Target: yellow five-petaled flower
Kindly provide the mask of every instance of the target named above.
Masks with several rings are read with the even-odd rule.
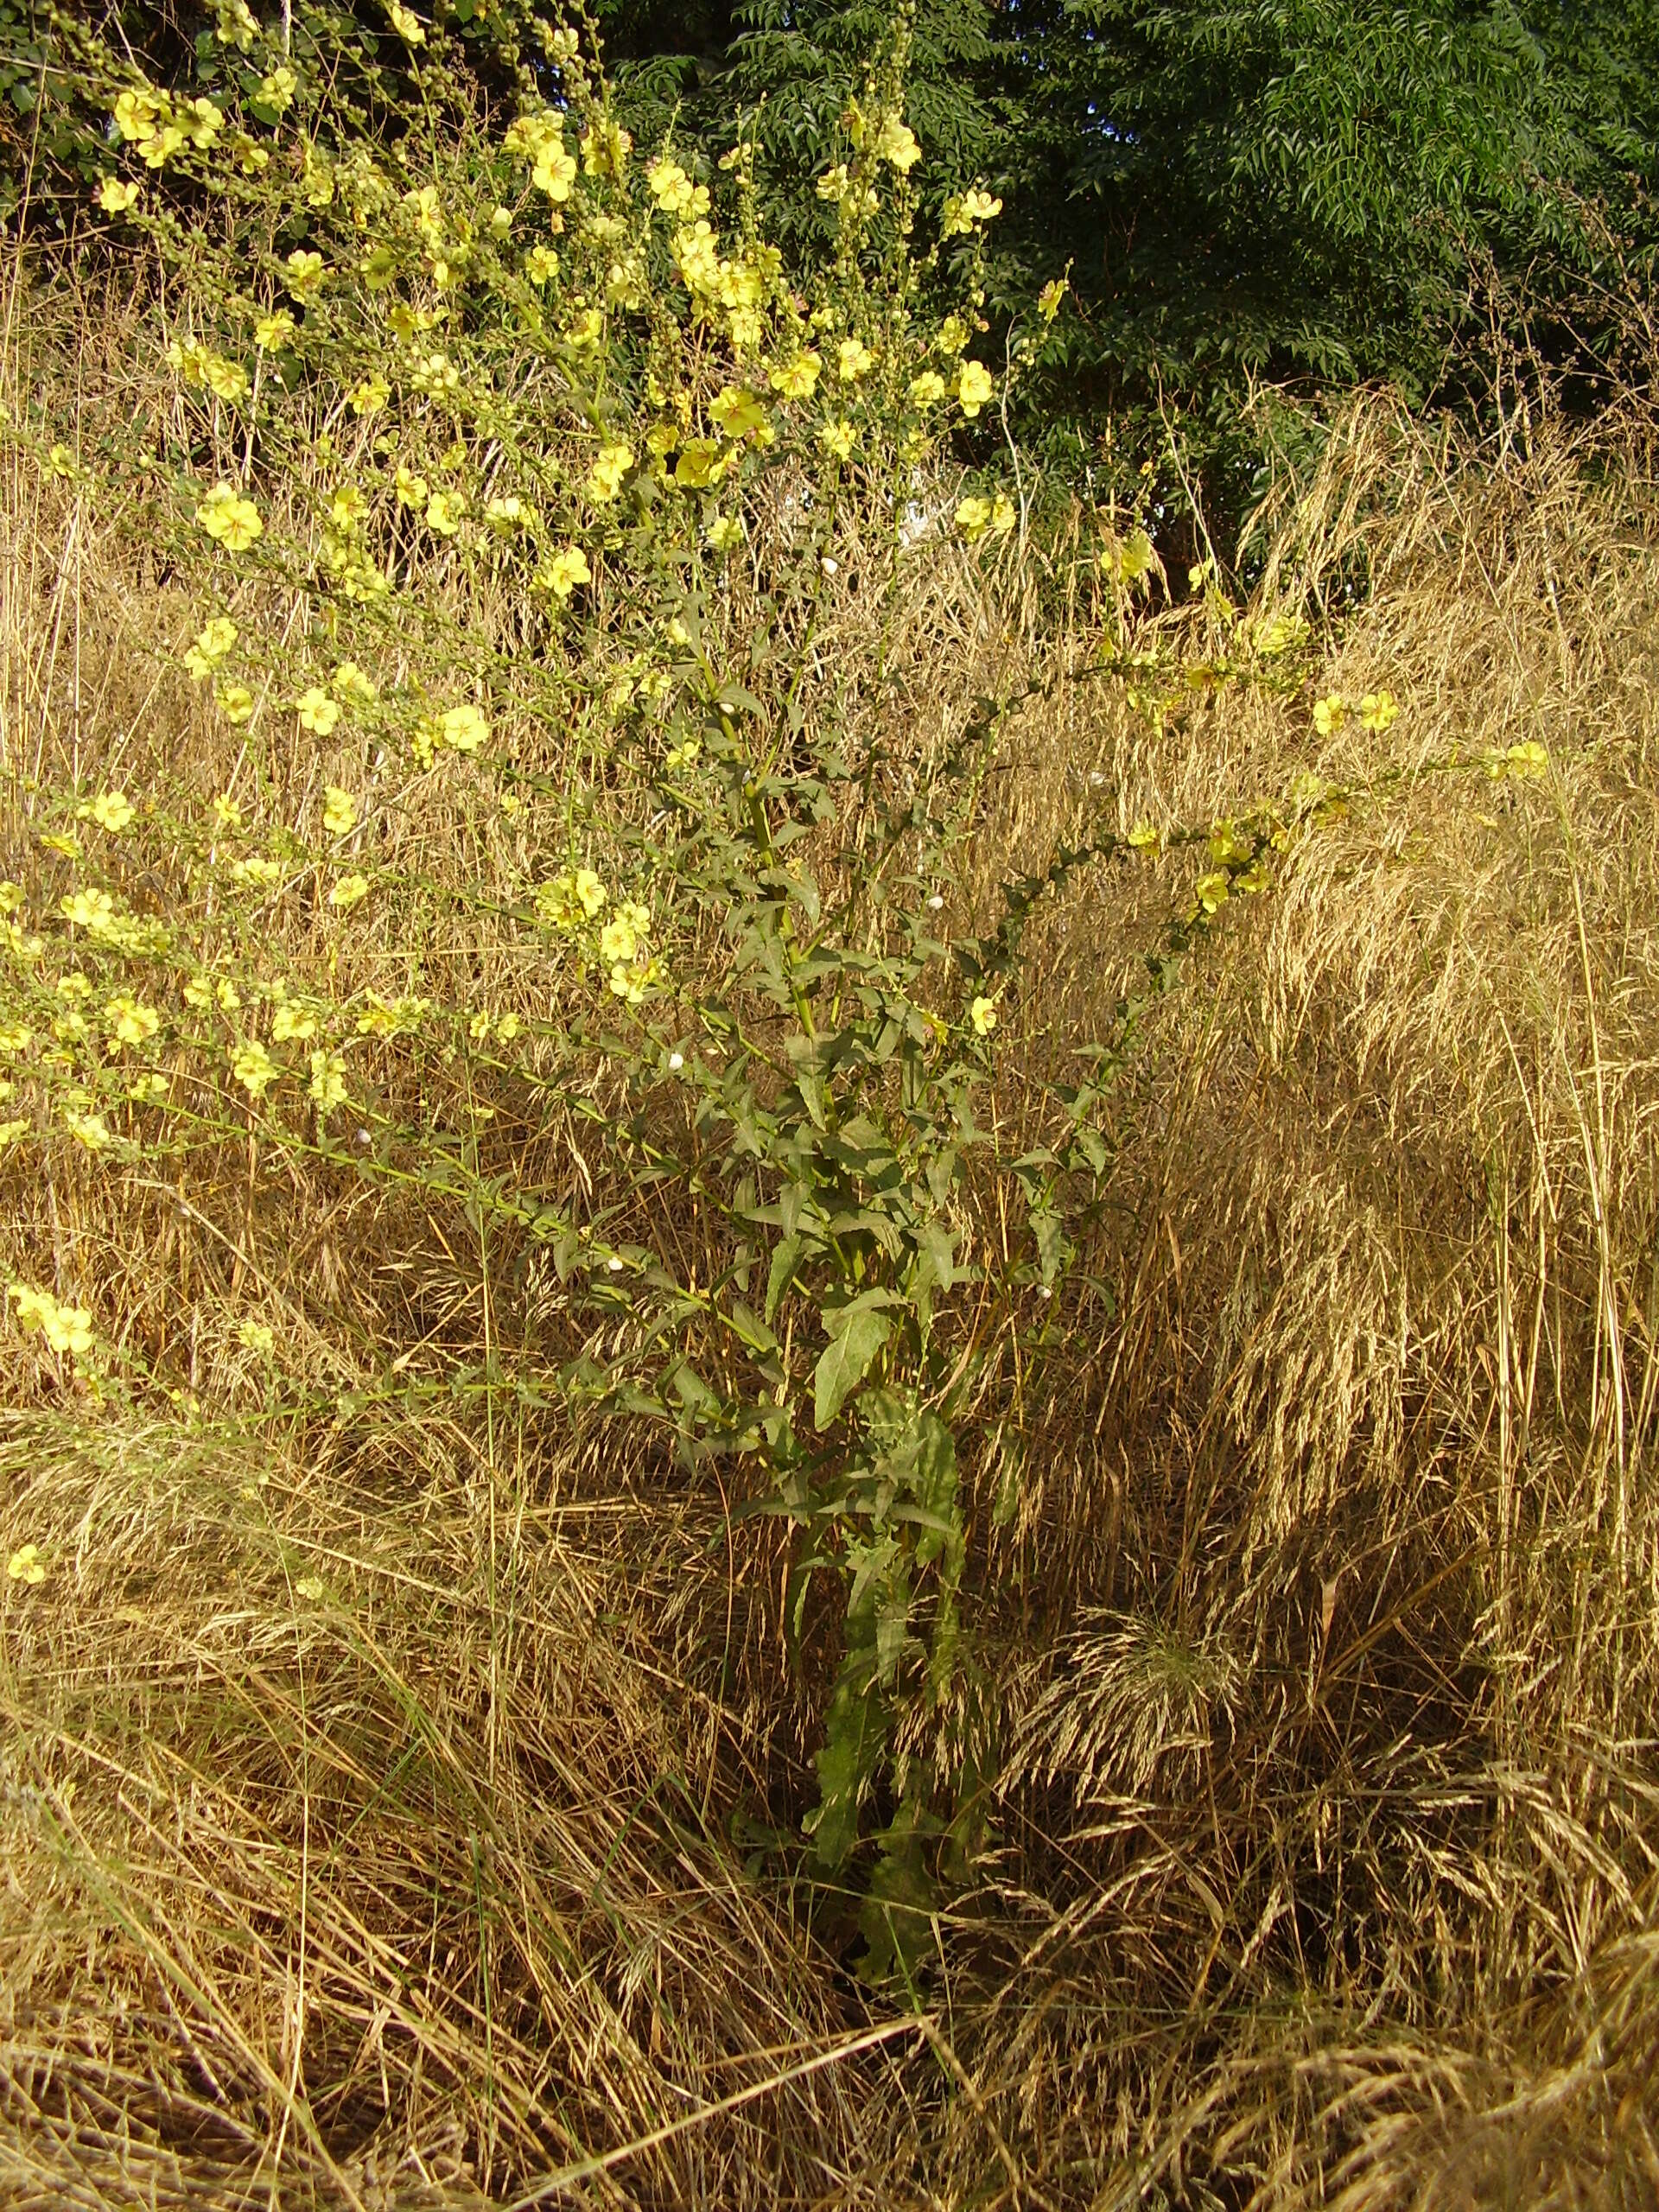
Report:
[[[220,480],[204,495],[195,512],[195,520],[207,535],[232,553],[245,550],[263,534],[263,522],[252,500],[238,493],[229,482]]]

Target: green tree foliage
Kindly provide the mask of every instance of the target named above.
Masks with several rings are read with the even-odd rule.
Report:
[[[715,153],[734,143],[741,117],[756,145],[760,177],[775,233],[809,251],[830,249],[837,232],[835,213],[815,197],[815,179],[834,158],[842,118],[901,37],[905,47],[906,112],[925,154],[928,194],[934,207],[950,188],[1005,166],[1019,115],[990,0],[919,0],[899,23],[887,0],[716,0],[681,10],[652,0],[609,0],[599,11],[620,95],[646,135],[676,123]]]
[[[908,109],[938,191],[982,179],[1007,201],[988,276],[992,300],[1009,310],[1070,262],[1079,305],[1042,384],[1027,387],[1044,416],[1088,424],[1167,394],[1224,422],[1247,374],[1334,382],[1387,376],[1426,396],[1440,388],[1460,334],[1489,325],[1493,297],[1542,318],[1555,355],[1607,349],[1609,327],[1567,316],[1591,287],[1644,270],[1655,238],[1651,198],[1659,135],[1659,16],[1649,0],[1020,0],[1002,9],[925,0],[916,16]],[[833,158],[838,117],[892,34],[891,11],[868,0],[759,0],[675,10],[612,0],[602,14],[632,100],[681,103],[681,127],[724,144],[741,106],[766,100],[758,135],[777,229],[800,243],[830,232],[813,199],[813,177]]]
[[[1110,384],[1159,376],[1166,386],[1196,391],[1247,369],[1345,380],[1382,375],[1432,386],[1472,292],[1493,277],[1513,285],[1524,273],[1546,300],[1564,300],[1573,279],[1605,265],[1623,233],[1644,246],[1651,236],[1645,197],[1654,170],[1656,16],[1649,5],[1470,5],[1470,0],[1255,0],[1245,6],[1122,0],[1039,0],[1020,9],[1015,46],[1025,124],[1011,152],[1015,250],[1030,264],[1064,247],[1090,317],[1089,350]]]

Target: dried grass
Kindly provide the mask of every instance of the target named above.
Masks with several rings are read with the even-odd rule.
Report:
[[[1155,735],[1084,662],[1091,610],[1062,552],[980,584],[948,548],[919,551],[892,683],[863,709],[900,759],[950,735],[992,671],[1052,679],[1008,738],[971,897],[1090,818],[1207,818],[1283,790],[1307,766],[1358,779],[1536,735],[1554,761],[1544,787],[1433,776],[1312,840],[1149,1016],[1117,1096],[1116,1203],[1090,1267],[1116,1294],[1067,1313],[1060,1356],[1000,1374],[1013,1414],[973,1446],[972,1657],[946,1732],[978,1756],[996,1810],[991,1856],[946,1916],[921,2019],[858,1986],[796,1889],[747,1852],[807,1802],[812,1700],[782,1648],[775,1538],[728,1535],[723,1497],[636,1441],[538,1404],[411,1414],[379,1386],[535,1346],[556,1300],[521,1255],[429,1205],[225,1149],[175,1191],[139,1175],[6,1176],[4,1262],[86,1294],[185,1402],[139,1417],[68,1402],[7,1342],[0,1540],[48,1541],[61,1566],[44,1590],[0,1599],[0,2194],[19,2206],[464,2205],[528,2201],[685,2206],[1610,2208],[1654,2202],[1659,2012],[1659,1556],[1650,1459],[1659,1380],[1656,732],[1659,514],[1640,420],[1576,434],[1545,414],[1465,447],[1368,397],[1333,437],[1321,474],[1269,515],[1263,600],[1324,593],[1340,617],[1323,681],[1410,702],[1388,738],[1311,739],[1305,709],[1229,690]],[[226,774],[221,736],[141,649],[187,623],[141,550],[13,461],[0,499],[4,866],[28,860],[32,783],[70,772]],[[1004,1126],[1040,1120],[1042,1082],[1108,1020],[1177,882],[1147,870],[1082,887],[1040,912],[1043,992],[1010,1014]],[[553,996],[440,895],[445,880],[515,860],[441,787],[404,822],[434,895],[378,949],[390,988],[416,957],[542,1014]],[[550,1190],[587,1174],[580,1135],[503,1100],[502,1155]],[[83,435],[111,435],[146,397],[123,386],[118,335],[81,353]],[[271,1323],[307,1410],[269,1418],[237,1322]],[[857,671],[875,622],[850,582],[825,665]],[[296,750],[269,771],[294,804],[322,768]]]

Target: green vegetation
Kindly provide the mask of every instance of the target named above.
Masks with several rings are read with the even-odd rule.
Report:
[[[504,5],[258,15],[226,0],[210,16],[11,16],[0,906],[1,1820],[0,2171],[40,2204],[1636,2204],[1651,2185],[1653,1548],[1652,612],[1659,538],[1639,381],[1576,426],[1546,365],[1459,427],[1374,388],[1313,418],[1287,390],[1233,423],[1265,469],[1242,576],[1205,535],[1224,448],[1165,423],[1161,455],[1092,486],[1019,437],[1064,389],[1099,427],[1100,298],[1006,248],[1008,35],[969,16],[860,17],[755,16],[734,50],[702,20],[703,78],[641,59],[613,87],[580,31]],[[1310,213],[1407,321],[1455,266],[1398,148],[1499,126],[1423,89],[1387,162]],[[1481,153],[1458,205],[1549,226],[1550,194],[1513,194],[1516,136]],[[1263,133],[1272,47],[1234,23],[1217,83]],[[1209,37],[1136,13],[1139,56],[1192,86]],[[1050,25],[1105,70],[1108,17]],[[1440,60],[1465,91],[1490,67],[1478,43]],[[1088,73],[1053,69],[1054,131]],[[1244,399],[1195,353],[1211,412]]]
[[[1306,391],[1387,377],[1415,401],[1467,391],[1468,351],[1522,346],[1595,381],[1629,344],[1629,286],[1651,270],[1659,120],[1659,24],[1643,3],[1575,6],[1281,0],[1025,0],[1007,9],[923,0],[917,9],[909,108],[936,193],[986,181],[1007,206],[988,272],[997,308],[1015,314],[1057,272],[1070,270],[1078,309],[1021,425],[1032,443],[1087,456],[1109,421],[1135,464],[1161,449],[1160,406],[1183,413],[1189,447],[1214,473],[1212,509],[1236,511],[1262,453],[1238,412],[1249,378],[1300,379]],[[601,17],[621,53],[624,100],[654,131],[670,117],[715,153],[753,112],[770,216],[798,244],[828,236],[810,197],[845,107],[887,38],[885,11],[861,0],[767,0],[683,10],[610,0]]]

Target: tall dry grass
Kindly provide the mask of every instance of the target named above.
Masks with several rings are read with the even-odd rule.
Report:
[[[10,1335],[0,1438],[0,1545],[46,1544],[54,1577],[0,1599],[0,2195],[16,2205],[1121,2206],[1638,2206],[1659,2196],[1654,1436],[1659,506],[1639,419],[1576,434],[1543,410],[1482,446],[1434,434],[1370,397],[1268,516],[1263,601],[1329,603],[1325,686],[1392,686],[1408,709],[1387,736],[1312,737],[1306,705],[1228,689],[1154,730],[1090,669],[1098,612],[1059,550],[981,577],[943,543],[919,550],[888,688],[870,693],[870,730],[902,757],[946,736],[989,681],[1044,680],[1004,748],[966,906],[1090,818],[1210,819],[1319,770],[1355,784],[1536,737],[1553,761],[1542,785],[1423,773],[1301,845],[1271,896],[1232,916],[1176,994],[1150,1007],[1117,1090],[1113,1199],[1058,1357],[1003,1347],[1006,1419],[969,1435],[971,1659],[926,1758],[976,1759],[994,1818],[976,1881],[934,1923],[937,1963],[910,2000],[863,1989],[785,1845],[809,1799],[816,1661],[788,1658],[776,1539],[632,1433],[473,1383],[504,1347],[525,1373],[562,1326],[557,1283],[465,1209],[223,1143],[171,1184],[150,1170],[3,1171],[5,1266],[91,1300],[155,1384],[138,1413],[63,1395]],[[226,782],[226,734],[152,656],[195,619],[143,547],[10,455],[3,485],[1,871],[29,876],[39,789],[69,777]],[[1042,988],[1009,1011],[1001,1134],[1041,1125],[1044,1083],[1109,1021],[1182,884],[1173,868],[1079,885],[1039,911]],[[551,1014],[552,992],[448,893],[516,864],[515,832],[438,777],[390,835],[429,895],[389,915],[374,980],[454,973],[501,1007]],[[68,334],[14,323],[9,403],[73,401],[83,439],[137,435],[162,397],[135,381],[117,317]],[[550,1191],[591,1176],[590,1147],[520,1088],[495,1099],[502,1161]],[[855,670],[877,643],[851,543],[828,669]],[[266,788],[291,810],[326,771],[298,737],[270,749]],[[238,1323],[272,1326],[289,1387],[275,1399]],[[132,897],[167,906],[167,855],[135,862]],[[525,764],[560,772],[560,732],[519,733]],[[276,915],[289,959],[323,958],[303,917]],[[459,1374],[448,1409],[397,1389]]]

